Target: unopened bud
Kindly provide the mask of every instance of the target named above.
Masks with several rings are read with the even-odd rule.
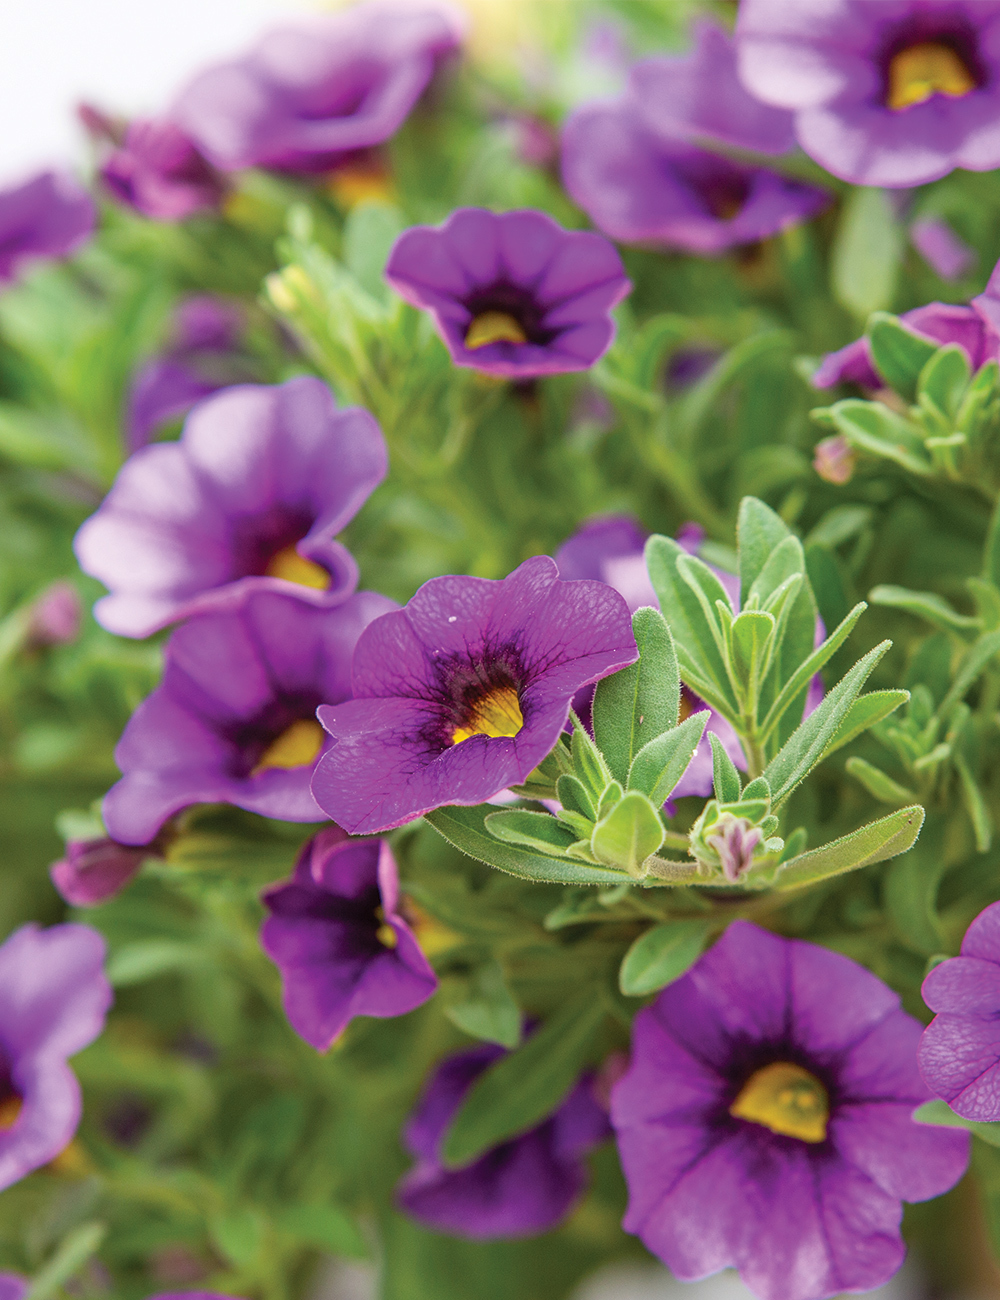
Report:
[[[855,471],[857,457],[855,451],[843,435],[836,435],[819,441],[814,450],[813,467],[818,475],[826,481],[839,486],[847,483],[852,477]]]

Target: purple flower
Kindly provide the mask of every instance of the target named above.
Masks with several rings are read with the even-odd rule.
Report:
[[[217,209],[225,192],[223,178],[204,158],[184,131],[167,119],[134,121],[129,127],[123,143],[113,151],[101,167],[101,177],[117,199],[153,219],[171,222],[183,220],[196,212]]]
[[[1000,3],[992,0],[826,0],[742,0],[736,27],[740,75],[750,91],[766,102],[794,112],[796,136],[802,148],[829,171],[846,181],[869,186],[909,187],[935,180],[957,167],[984,171],[1000,166]]]
[[[430,312],[455,364],[517,379],[580,370],[593,365],[611,344],[616,330],[608,312],[632,290],[618,254],[611,244],[592,232],[568,231],[544,213],[530,209],[497,214],[477,207],[456,210],[441,227],[414,226],[399,237],[390,253],[385,272],[387,281],[412,305]]]
[[[437,0],[419,5],[372,0],[335,15],[319,15],[267,32],[247,56],[203,70],[183,91],[170,116],[187,132],[210,161],[223,170],[260,166],[300,173],[322,172],[350,160],[360,151],[387,140],[397,131],[426,88],[442,58],[459,48],[466,25],[460,12]]]
[[[81,601],[76,588],[67,580],[57,580],[44,589],[34,601],[28,611],[27,644],[32,647],[50,646],[73,643],[79,635],[82,617]]]
[[[277,386],[244,385],[230,388],[201,402],[188,419],[180,441],[144,447],[127,461],[101,508],[80,528],[74,545],[82,569],[106,584],[112,593],[97,602],[94,616],[110,631],[139,638],[195,612],[231,606],[247,589],[289,592],[323,606],[338,602],[357,584],[357,568],[347,549],[334,539],[386,473],[386,449],[378,425],[367,411],[354,407],[337,410],[330,390],[317,378],[299,377]]]
[[[945,221],[936,217],[926,217],[914,221],[910,228],[910,240],[923,258],[942,279],[953,280],[961,278],[976,261],[975,251],[959,237]]]
[[[814,449],[813,467],[818,476],[830,483],[841,486],[850,481],[855,471],[857,460],[857,454],[855,450],[843,435],[833,435],[818,442]]]
[[[32,923],[16,931],[0,947],[0,1188],[7,1187],[56,1157],[71,1140],[81,1118],[80,1086],[66,1061],[100,1035],[113,994],[102,969],[105,953],[104,939],[87,925],[67,924],[42,930]]]
[[[1000,932],[1000,903],[992,903],[972,923],[962,941],[960,956],[943,961],[928,974],[921,989],[925,1003],[937,1014],[923,1034],[918,1056],[920,1069],[929,1088],[963,1118],[979,1121],[1000,1120]]]
[[[942,1194],[958,1180],[967,1165],[969,1138],[964,1132],[915,1124],[911,1111],[929,1097],[915,1062],[921,1025],[899,1007],[899,998],[882,982],[845,956],[802,941],[785,939],[736,920],[712,949],[634,1020],[631,1067],[612,1093],[612,1118],[630,1198],[624,1224],[682,1280],[698,1279],[733,1265],[760,1300],[810,1300],[880,1286],[898,1269],[906,1251],[899,1233],[902,1200],[921,1201]]]
[[[703,255],[717,255],[731,248],[764,239],[812,217],[830,202],[827,191],[785,178],[766,168],[738,163],[684,141],[653,133],[642,120],[635,100],[626,98],[617,101],[584,105],[567,118],[562,135],[562,169],[564,185],[572,198],[604,233],[622,242],[681,249]]]
[[[333,607],[319,607],[282,592],[251,589],[234,607],[194,616],[172,634],[166,646],[163,682],[138,708],[127,725],[114,755],[124,777],[106,795],[103,812],[108,833],[123,845],[145,845],[151,841],[169,815],[193,803],[225,802],[271,817],[300,823],[323,819],[309,792],[310,779],[325,738],[315,718],[317,705],[349,698],[351,656],[363,627],[395,606],[386,596],[362,591]]]
[[[587,1171],[582,1157],[611,1134],[606,1113],[593,1097],[590,1078],[581,1080],[553,1115],[538,1126],[494,1148],[464,1168],[448,1169],[441,1160],[441,1145],[452,1118],[472,1084],[490,1065],[506,1054],[503,1048],[488,1044],[449,1057],[435,1070],[405,1131],[406,1146],[418,1162],[400,1182],[396,1199],[403,1210],[432,1228],[458,1236],[477,1239],[534,1235],[554,1227],[568,1212],[586,1185]]]
[[[694,48],[684,56],[656,56],[639,61],[630,71],[630,94],[645,125],[657,134],[684,139],[703,137],[734,147],[769,154],[780,154],[791,150],[795,143],[792,114],[755,99],[737,79],[735,44],[725,29],[712,20],[700,19],[693,24]]]
[[[561,546],[555,557],[561,576],[570,579],[595,579],[611,586],[623,596],[632,612],[642,606],[660,607],[648,576],[643,553],[647,534],[635,520],[628,516],[606,516],[588,522]],[[707,734],[671,795],[671,799],[690,795],[708,797],[713,793],[713,762]],[[716,734],[732,761],[742,770],[746,770],[746,760],[732,725],[713,709],[705,730]],[[694,525],[687,525],[678,533],[677,542],[690,553],[696,555],[704,536],[703,530]],[[739,607],[740,586],[738,578],[712,566],[735,607]],[[684,716],[710,707],[685,687],[681,698]],[[573,704],[580,717],[589,716],[591,693],[582,694]]]
[[[444,804],[476,805],[521,780],[552,750],[566,722],[572,697],[579,688],[637,660],[637,652],[625,601],[601,582],[561,582],[553,560],[535,556],[501,581],[449,575],[426,582],[404,608],[376,621],[360,638],[353,661],[351,701],[319,710],[320,720],[337,742],[320,761],[312,789],[317,802],[331,818],[353,834],[389,830]]]
[[[354,1016],[395,1017],[425,1003],[437,989],[437,979],[408,924],[397,912],[399,885],[397,866],[388,843],[382,840],[350,841],[337,826],[321,832],[302,849],[292,879],[269,889],[262,897],[271,914],[261,929],[261,945],[282,972],[284,1010],[294,1030],[318,1051],[326,1051]]]
[[[138,871],[146,858],[161,856],[155,843],[136,846],[120,844],[107,837],[88,840],[71,840],[67,843],[65,856],[50,867],[50,875],[54,885],[65,901],[76,907],[89,907],[98,905],[120,892]]]
[[[195,295],[181,302],[175,311],[174,336],[167,350],[144,363],[133,377],[127,397],[126,428],[129,453],[147,445],[161,424],[186,414],[200,399],[247,377],[235,354],[242,323],[241,315],[236,306],[211,295]]]
[[[94,204],[87,193],[68,177],[48,170],[20,185],[0,190],[0,283],[12,281],[24,262],[36,257],[61,257],[70,254],[92,234],[96,219]]]
[[[989,312],[993,299],[989,288],[995,284],[992,278],[987,291],[967,305],[934,302],[901,314],[900,319],[914,332],[940,345],[955,343],[964,349],[974,371],[1000,351],[1000,311],[995,320],[990,319]],[[827,355],[812,377],[812,386],[823,389],[845,382],[873,389],[881,388],[884,382],[875,370],[867,337],[863,337],[832,353]]]

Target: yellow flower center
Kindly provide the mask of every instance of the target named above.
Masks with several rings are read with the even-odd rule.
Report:
[[[476,735],[484,735],[492,738],[517,736],[523,725],[523,718],[516,690],[508,685],[494,689],[479,699],[469,713],[463,726],[456,727],[452,734],[452,744],[458,744]]]
[[[361,202],[370,201],[391,202],[393,197],[393,185],[391,177],[385,170],[378,167],[360,166],[343,167],[331,173],[326,180],[327,190],[343,208],[352,208]]]
[[[927,101],[936,93],[952,97],[962,97],[977,88],[975,79],[957,52],[949,46],[935,42],[922,42],[900,50],[890,61],[888,71],[887,107],[898,110]]]
[[[0,1131],[11,1128],[18,1118],[22,1107],[22,1099],[14,1093],[0,1101]]]
[[[325,590],[329,586],[330,575],[322,566],[301,556],[294,546],[288,546],[277,552],[270,561],[265,570],[266,576],[274,577],[319,590]]]
[[[489,310],[481,313],[474,317],[469,326],[465,338],[465,348],[472,350],[500,341],[506,341],[518,344],[528,343],[527,335],[521,325],[510,313]]]
[[[376,931],[376,937],[381,944],[390,949],[396,948],[398,941],[398,937],[393,927],[387,923],[383,907],[379,906],[375,911],[375,917],[380,923]]]
[[[797,1138],[810,1143],[825,1141],[829,1109],[828,1095],[819,1080],[801,1066],[786,1062],[774,1062],[756,1071],[744,1085],[730,1109],[734,1117],[758,1123],[776,1133]]]
[[[324,732],[318,721],[311,719],[297,719],[278,736],[267,748],[253,769],[251,775],[256,775],[265,770],[275,768],[288,769],[309,765],[315,760],[322,746]]]

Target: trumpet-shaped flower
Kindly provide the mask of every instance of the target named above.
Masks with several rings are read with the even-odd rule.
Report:
[[[637,652],[625,601],[605,584],[591,581],[562,582],[550,557],[534,557],[501,581],[449,576],[427,581],[403,609],[376,621],[359,639],[352,670],[353,700],[319,710],[319,718],[336,742],[320,761],[312,788],[317,802],[332,819],[352,833],[373,833],[392,828],[445,804],[478,804],[521,780],[551,751],[566,723],[571,700],[577,689],[635,661]]]
[[[632,289],[617,252],[609,242],[592,232],[567,231],[543,212],[524,210],[497,214],[484,209],[466,208],[455,211],[440,228],[417,226],[405,231],[394,245],[386,266],[386,279],[409,303],[430,312],[455,364],[503,376],[521,378],[587,369],[607,350],[615,334],[609,311]]]
[[[232,606],[248,588],[296,593],[300,599],[326,606],[343,599],[357,584],[357,568],[347,549],[334,539],[386,473],[386,447],[376,421],[362,408],[337,409],[331,391],[317,378],[299,377],[277,386],[237,385],[202,401],[187,420],[181,441],[144,447],[127,461],[103,504],[78,532],[75,547],[82,568],[108,585],[111,593],[97,602],[94,616],[110,631],[139,638],[195,612]]]
[[[200,153],[188,136],[175,123],[165,120],[137,120],[129,126],[122,144],[114,149],[101,167],[101,176],[109,190],[119,201],[156,220],[173,222],[182,220],[197,212],[218,208],[225,190],[223,178]]]

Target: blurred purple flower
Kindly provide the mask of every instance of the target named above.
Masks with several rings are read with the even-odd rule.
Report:
[[[564,185],[572,198],[605,234],[624,243],[640,243],[715,256],[733,247],[762,240],[814,216],[831,201],[828,192],[784,177],[768,169],[735,162],[686,142],[655,134],[642,121],[635,101],[627,98],[612,102],[586,104],[574,112],[565,123],[562,136],[562,168]]]
[[[0,1273],[0,1300],[24,1300],[28,1293],[30,1286],[30,1280],[13,1273]],[[186,1290],[182,1292],[158,1293],[148,1300],[239,1300],[239,1298],[214,1292]]]
[[[918,1055],[921,1072],[929,1088],[963,1118],[978,1121],[1000,1120],[1000,918],[1000,903],[992,903],[972,922],[961,943],[961,956],[940,962],[927,976],[921,989],[925,1003],[937,1014],[923,1034]]]
[[[192,613],[231,606],[248,590],[292,591],[300,599],[326,606],[340,602],[358,581],[356,563],[335,535],[344,528],[386,473],[386,449],[379,427],[368,411],[355,407],[337,410],[331,391],[319,380],[305,375],[276,386],[246,385],[230,388],[202,401],[188,418],[180,441],[150,445],[129,458],[101,507],[79,530],[74,547],[83,570],[104,582],[112,593],[96,602],[95,617],[108,631],[139,638]]]
[[[742,0],[736,32],[740,76],[750,91],[765,102],[794,112],[797,141],[810,156],[841,179],[865,186],[911,187],[938,179],[957,167],[980,171],[1000,166],[1000,3],[992,0],[836,0]]]
[[[880,1286],[900,1267],[906,1250],[899,1233],[902,1200],[921,1201],[940,1195],[959,1180],[968,1162],[968,1134],[916,1124],[911,1111],[929,1097],[915,1062],[921,1025],[900,1008],[898,995],[870,973],[840,953],[768,933],[747,921],[736,921],[686,975],[665,989],[634,1021],[630,1070],[612,1090],[612,1116],[630,1200],[623,1223],[682,1280],[695,1280],[732,1266],[760,1300],[812,1300]]]
[[[572,696],[581,687],[637,660],[627,607],[619,595],[600,582],[562,582],[552,559],[540,556],[527,560],[503,581],[446,575],[426,582],[404,608],[375,622],[359,640],[352,669],[353,700],[319,710],[319,719],[336,741],[321,760],[312,786],[316,801],[333,820],[353,834],[383,832],[445,804],[476,805],[521,780],[551,751],[565,725]]]
[[[943,219],[935,217],[926,217],[914,221],[910,227],[910,240],[924,259],[941,278],[949,281],[961,278],[976,261],[976,252],[961,239]]]
[[[226,188],[222,176],[202,155],[188,136],[170,120],[135,120],[128,128],[123,143],[112,151],[99,169],[106,186],[119,201],[156,220],[171,222],[180,221],[197,212],[217,209],[223,197]]]
[[[395,1017],[425,1003],[437,989],[437,979],[409,926],[398,913],[398,870],[388,842],[379,839],[352,841],[335,826],[321,832],[304,846],[291,879],[264,892],[263,901],[271,914],[261,929],[262,948],[281,970],[284,1008],[292,1028],[318,1051],[326,1051],[354,1016]]]
[[[768,154],[782,154],[795,147],[792,114],[760,101],[748,92],[737,76],[735,43],[723,27],[708,18],[693,23],[694,46],[689,53],[679,56],[653,56],[634,64],[630,76],[631,97],[644,124],[655,133],[680,139],[705,138],[738,148]]]
[[[32,923],[14,932],[0,947],[0,1190],[54,1159],[70,1143],[80,1121],[81,1105],[79,1083],[65,1061],[100,1035],[113,994],[103,971],[105,944],[103,938],[87,925],[65,924],[42,930]]]
[[[518,379],[585,369],[598,360],[611,344],[616,330],[608,312],[632,290],[614,246],[593,232],[567,231],[545,213],[529,209],[498,214],[479,208],[461,208],[440,227],[414,226],[396,240],[386,265],[386,279],[410,304],[430,312],[455,364]]]
[[[594,1099],[590,1078],[581,1079],[552,1116],[536,1127],[492,1149],[465,1168],[446,1168],[440,1156],[445,1133],[463,1098],[479,1076],[506,1053],[502,1047],[487,1045],[456,1054],[438,1065],[405,1131],[406,1146],[418,1161],[398,1185],[397,1200],[403,1211],[438,1231],[473,1239],[527,1236],[545,1232],[566,1216],[586,1185],[587,1173],[584,1155],[611,1135],[606,1112]]]
[[[73,252],[92,235],[96,220],[96,210],[90,196],[71,178],[51,171],[46,171],[19,185],[0,190],[0,284],[13,280],[25,262],[37,257],[63,257]]]
[[[50,867],[50,875],[54,885],[65,901],[76,907],[89,907],[98,905],[120,892],[136,874],[146,858],[161,856],[155,843],[136,846],[120,844],[108,837],[87,840],[71,840],[67,842],[65,856]]]
[[[57,580],[44,589],[34,601],[28,610],[27,641],[30,647],[50,646],[72,643],[79,636],[82,618],[82,607],[80,597],[74,585],[66,580]]]
[[[459,48],[467,24],[460,11],[438,0],[404,5],[390,0],[370,0],[337,14],[316,15],[267,32],[246,56],[205,69],[184,89],[170,114],[214,165],[224,170],[258,166],[300,173],[323,172],[351,160],[358,152],[385,141],[397,131],[426,88],[442,59]]]
[[[834,435],[818,441],[814,449],[813,468],[819,477],[832,484],[842,486],[852,478],[856,468],[857,454],[855,450],[843,435]]]
[[[166,646],[163,682],[134,712],[114,753],[123,776],[104,798],[103,815],[109,834],[123,845],[148,845],[169,815],[194,803],[227,802],[268,817],[297,822],[321,821],[323,816],[309,792],[310,779],[324,744],[324,733],[315,719],[318,704],[337,703],[350,697],[350,660],[359,635],[372,620],[396,607],[386,596],[362,591],[331,607],[320,607],[279,591],[248,590],[232,608],[195,615],[173,633]]]

